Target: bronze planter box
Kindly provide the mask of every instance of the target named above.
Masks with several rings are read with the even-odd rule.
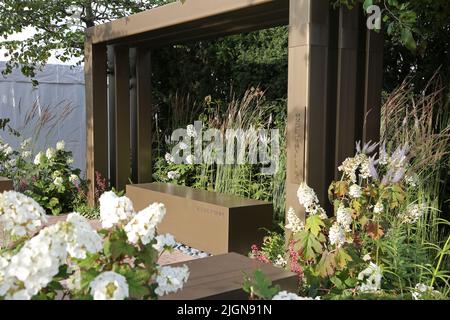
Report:
[[[298,288],[298,275],[272,265],[263,263],[235,253],[227,254],[173,264],[170,266],[177,266],[188,265],[190,274],[187,282],[181,291],[161,297],[160,300],[248,300],[249,294],[243,291],[242,286],[244,278],[244,273],[250,275],[257,269],[261,269],[265,276],[271,280],[273,284],[279,285],[282,290],[286,290],[290,292],[297,292]]]
[[[273,207],[271,203],[212,192],[172,184],[160,183],[126,185],[126,194],[133,202],[136,211],[143,209],[153,202],[161,202],[166,206],[167,212],[163,221],[158,227],[159,233],[170,233],[174,235],[177,241],[195,248],[214,254],[221,254],[231,252],[238,252],[246,255],[250,250],[252,244],[261,244],[265,233],[261,228],[270,228],[272,224],[272,217]]]
[[[0,177],[0,193],[6,191],[13,190],[13,181],[10,179],[4,177]]]

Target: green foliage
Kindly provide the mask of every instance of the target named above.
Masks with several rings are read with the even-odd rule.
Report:
[[[249,294],[251,300],[258,299],[271,299],[276,293],[280,291],[280,287],[277,285],[272,285],[272,282],[264,274],[260,269],[256,269],[252,275],[245,274],[243,286],[243,290]]]

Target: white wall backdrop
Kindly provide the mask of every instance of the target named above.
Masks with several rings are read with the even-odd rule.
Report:
[[[30,79],[23,76],[19,70],[14,70],[13,74],[4,77],[0,74],[0,118],[7,118],[11,120],[10,125],[26,137],[32,137],[34,141],[34,153],[55,144],[60,140],[66,140],[66,148],[74,153],[75,166],[85,171],[85,133],[86,123],[85,106],[84,77],[83,68],[63,65],[50,64],[35,77],[39,82],[39,86],[33,87]],[[19,141],[7,133],[0,130],[0,136],[7,142],[16,147]],[[0,62],[0,70],[4,70],[4,62]]]

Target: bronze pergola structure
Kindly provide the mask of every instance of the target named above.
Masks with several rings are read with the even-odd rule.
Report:
[[[289,25],[287,146],[286,207],[292,207],[302,216],[296,193],[299,186],[304,180],[317,191],[320,201],[327,199],[327,186],[337,174],[336,167],[344,158],[353,154],[355,140],[378,141],[379,137],[382,76],[382,35],[367,29],[365,17],[361,8],[342,8],[334,9],[328,0],[187,0],[184,4],[175,2],[88,29],[85,47],[85,66],[87,133],[86,173],[90,183],[90,200],[94,199],[95,176],[96,172],[110,178],[112,185],[120,189],[124,188],[131,176],[136,183],[151,182],[152,176],[151,144],[152,140],[151,51],[162,46],[202,40],[278,26]],[[113,67],[115,73],[108,76],[108,65]],[[135,56],[134,63],[130,64],[130,52]]]

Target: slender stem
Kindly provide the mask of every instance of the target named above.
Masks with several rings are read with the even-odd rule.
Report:
[[[450,240],[450,236],[449,236],[446,241],[444,246],[439,255],[439,258],[438,263],[436,267],[433,272],[433,276],[430,285],[430,287],[433,287],[435,280],[444,256],[448,245]]]

